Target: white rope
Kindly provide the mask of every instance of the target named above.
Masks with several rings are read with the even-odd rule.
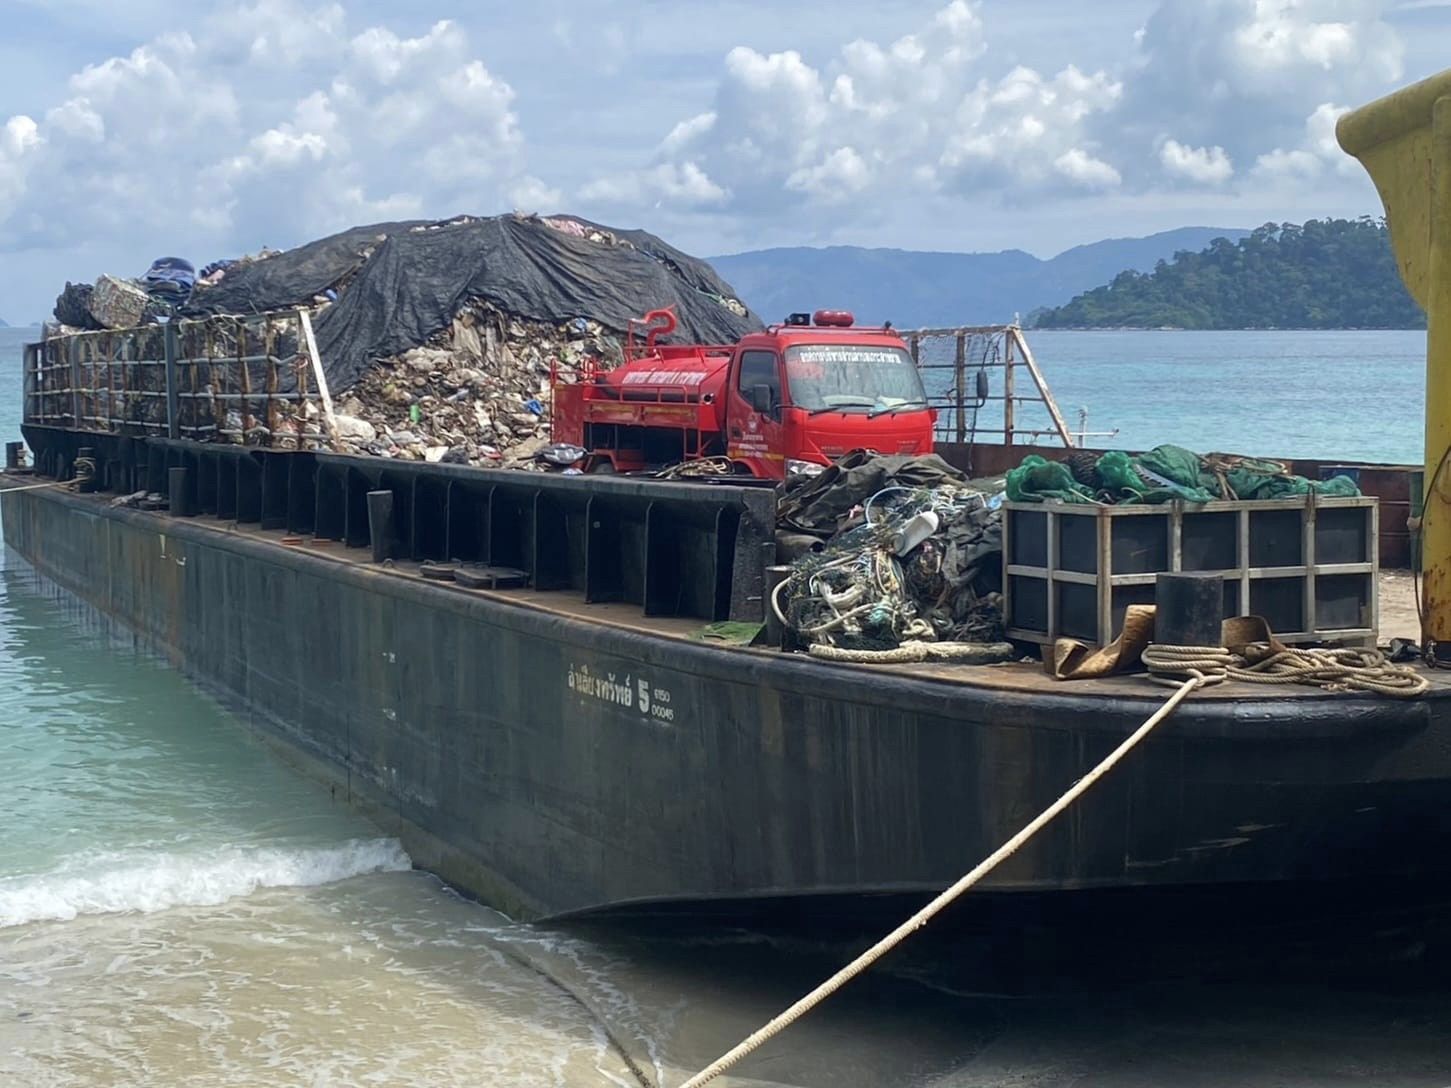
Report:
[[[0,493],[6,493],[19,492],[46,488],[65,487],[69,486],[73,481],[50,481],[45,483],[26,485],[14,487],[10,487],[0,484]]]
[[[1090,772],[1076,782],[1056,801],[985,860],[865,952],[707,1067],[682,1084],[680,1088],[698,1088],[721,1074],[810,1011],[896,947],[1010,857],[1115,766],[1204,681],[1193,677],[1183,682],[1175,693],[1132,734]]]
[[[1187,677],[1216,682],[1228,679],[1241,682],[1274,685],[1310,685],[1333,691],[1360,690],[1397,698],[1416,698],[1430,688],[1428,678],[1410,666],[1392,664],[1377,650],[1321,648],[1273,648],[1265,642],[1247,645],[1243,656],[1224,648],[1150,644],[1140,658],[1155,679],[1165,682],[1177,682]]]
[[[909,641],[893,648],[880,650],[843,648],[820,643],[812,644],[807,650],[811,656],[830,661],[856,663],[889,664],[934,661],[968,661],[972,660],[995,661],[1003,659],[1005,651],[1012,649],[1007,644],[981,643],[953,641],[932,642],[926,641]]]

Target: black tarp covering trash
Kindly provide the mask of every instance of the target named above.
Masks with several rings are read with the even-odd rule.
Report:
[[[938,456],[881,456],[855,450],[813,478],[794,477],[781,487],[777,524],[824,538],[821,548],[798,557],[772,603],[783,623],[802,644],[861,654],[861,658],[922,643],[991,649],[986,656],[1003,656],[1002,565],[1002,525],[997,496],[984,492]]]
[[[505,215],[443,222],[382,224],[354,229],[228,272],[215,287],[198,287],[186,312],[199,314],[250,313],[312,304],[316,296],[341,287],[339,300],[314,318],[317,343],[329,381],[336,391],[349,389],[375,360],[391,358],[425,344],[448,328],[468,302],[481,300],[515,317],[544,323],[584,317],[620,334],[648,308],[674,307],[679,325],[672,339],[681,342],[731,343],[762,324],[734,300],[732,289],[706,264],[641,231],[609,231],[612,241],[606,245],[533,216]],[[588,221],[558,217],[594,229]]]
[[[615,230],[577,217],[512,215],[362,225],[289,250],[213,260],[193,274],[190,260],[163,257],[138,279],[101,275],[96,285],[67,284],[46,337],[181,318],[206,319],[203,348],[227,356],[238,347],[244,318],[249,336],[269,339],[272,357],[309,360],[297,313],[309,310],[321,362],[338,409],[327,440],[332,449],[405,459],[540,468],[539,450],[551,441],[554,386],[622,361],[629,328],[650,310],[670,307],[677,317],[674,342],[730,343],[762,326],[709,266],[642,230]],[[245,442],[277,432],[322,442],[321,421],[305,414],[246,431]],[[288,396],[298,390],[301,368],[283,365],[277,374],[253,374],[251,386]],[[218,435],[242,436],[244,421],[239,407],[216,422]],[[133,303],[134,316],[123,315],[120,303]]]
[[[225,314],[260,314],[312,304],[329,291],[344,286],[388,236],[430,226],[426,220],[371,224],[355,227],[279,253],[272,253],[262,258],[231,262],[215,262],[203,269],[202,282],[182,312],[184,316],[207,316]],[[214,285],[205,282],[217,270],[225,273]]]

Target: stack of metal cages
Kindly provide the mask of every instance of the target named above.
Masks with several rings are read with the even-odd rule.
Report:
[[[1309,495],[1285,499],[1109,506],[1055,502],[1004,504],[1006,634],[1013,639],[1047,645],[1062,636],[1104,646],[1118,636],[1129,604],[1153,604],[1156,576],[1164,572],[1207,572],[1223,576],[1225,616],[1259,615],[1285,644],[1373,645],[1376,635],[1378,554],[1378,502],[1374,497],[1328,498]]]

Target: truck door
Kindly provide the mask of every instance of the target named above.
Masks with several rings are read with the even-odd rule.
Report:
[[[781,478],[784,473],[782,383],[780,359],[775,351],[755,348],[741,350],[727,394],[728,402],[726,443],[728,456],[747,464],[755,476]]]

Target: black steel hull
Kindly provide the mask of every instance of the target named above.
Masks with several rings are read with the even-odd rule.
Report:
[[[274,739],[403,840],[419,865],[520,916],[551,916],[647,902],[935,890],[954,880],[1035,815],[1144,719],[1164,693],[1103,695],[1093,684],[1023,691],[713,646],[588,620],[546,607],[434,584],[348,558],[325,557],[208,519],[195,521],[108,507],[103,499],[35,489],[1,497],[5,540],[43,574],[139,632],[191,676],[225,694]],[[990,878],[999,891],[1446,875],[1451,865],[1451,697],[1440,687],[1415,703],[1350,696],[1195,698],[1106,781]]]

